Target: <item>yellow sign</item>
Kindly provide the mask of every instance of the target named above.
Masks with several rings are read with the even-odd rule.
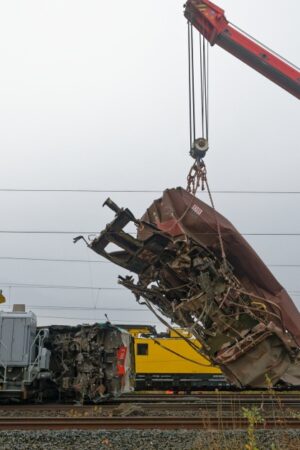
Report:
[[[5,297],[2,293],[2,290],[0,290],[0,303],[5,303],[6,302],[6,298]]]

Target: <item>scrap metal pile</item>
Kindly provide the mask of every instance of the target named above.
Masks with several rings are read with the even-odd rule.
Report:
[[[212,208],[182,188],[165,190],[163,196],[152,204],[141,219],[137,220],[129,210],[120,208],[109,199],[105,203],[116,212],[116,218],[88,245],[91,249],[113,262],[135,273],[139,276],[119,277],[119,282],[134,293],[138,302],[145,302],[155,313],[159,311],[181,327],[188,328],[202,344],[201,352],[214,364],[219,366],[230,381],[238,386],[264,387],[282,380],[292,384],[300,384],[300,371],[298,365],[298,356],[300,344],[300,315],[292,300],[254,251],[230,222]],[[137,226],[137,238],[124,231],[124,227],[131,222]],[[107,247],[111,242],[120,249],[112,252],[107,251]]]

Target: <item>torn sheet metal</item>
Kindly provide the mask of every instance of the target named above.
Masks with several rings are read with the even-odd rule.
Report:
[[[120,209],[109,199],[107,205],[116,212],[116,218],[89,245],[91,249],[115,263],[137,274],[138,280],[130,276],[120,279],[120,283],[131,290],[139,301],[143,299],[181,327],[188,328],[202,344],[202,352],[214,364],[219,366],[231,382],[239,386],[262,387],[276,382],[285,376],[293,384],[300,384],[300,374],[297,364],[300,342],[300,315],[292,300],[251,247],[229,221],[209,206],[181,188],[165,190],[163,196],[150,206],[141,220],[137,220],[128,209]],[[124,227],[131,222],[137,226],[137,238],[124,231]],[[118,246],[119,251],[107,252],[109,242]],[[220,249],[222,242],[226,258]]]

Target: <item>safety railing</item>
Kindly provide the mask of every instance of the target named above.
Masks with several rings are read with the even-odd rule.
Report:
[[[7,379],[7,364],[5,363],[0,359],[0,367],[3,367],[4,369],[3,380],[3,384],[5,384]],[[2,345],[8,352],[8,347],[6,346],[2,340],[0,340],[0,349]],[[1,378],[0,380],[1,382]]]
[[[44,345],[45,338],[48,337],[48,329],[41,329],[36,335],[31,345],[29,353],[29,361],[27,373],[27,382],[31,383],[37,376],[39,371],[40,370],[34,370],[35,368],[39,369],[40,367],[40,363],[41,351]],[[37,346],[37,355],[33,362],[31,362],[33,353],[35,350]]]

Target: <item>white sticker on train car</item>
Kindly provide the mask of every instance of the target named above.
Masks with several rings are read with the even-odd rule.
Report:
[[[203,211],[198,205],[194,204],[193,204],[191,208],[194,213],[200,216],[203,212]]]

